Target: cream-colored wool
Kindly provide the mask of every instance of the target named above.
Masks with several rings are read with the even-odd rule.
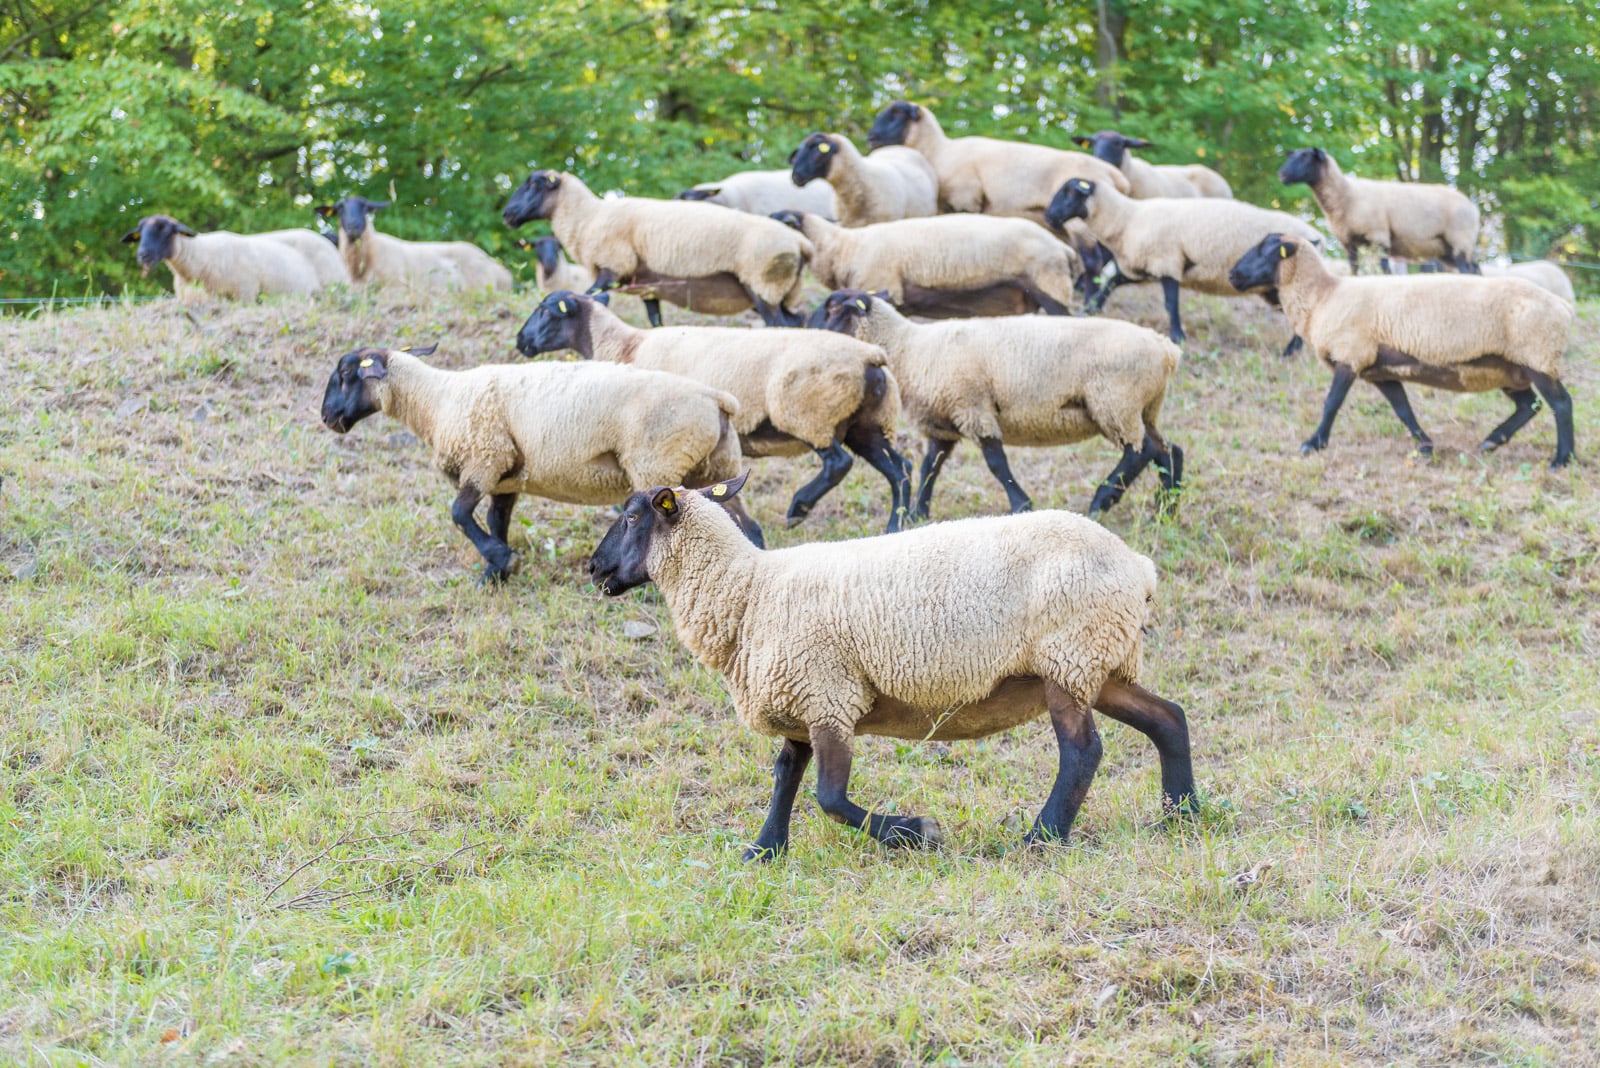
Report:
[[[1296,330],[1328,365],[1345,364],[1358,374],[1377,364],[1380,346],[1391,348],[1425,364],[1451,368],[1491,355],[1559,380],[1561,359],[1569,339],[1573,310],[1559,298],[1523,279],[1450,274],[1337,278],[1302,240],[1285,238],[1296,250],[1278,265],[1277,288],[1282,307]],[[1462,391],[1503,388],[1505,375],[1500,369],[1459,367]]]
[[[733,420],[745,456],[792,456],[833,445],[843,425],[862,409],[866,390],[866,368],[886,365],[883,349],[831,331],[813,330],[742,329],[718,327],[665,327],[642,331],[629,325],[600,303],[586,303],[593,358],[683,376],[734,396],[739,409]],[[873,422],[891,434],[899,409],[899,394],[890,376],[886,395],[877,408]],[[765,422],[794,441],[750,437]]]
[[[323,287],[315,267],[303,254],[282,241],[266,235],[242,235],[227,231],[215,231],[193,236],[173,234],[170,255],[165,261],[174,276],[174,291],[184,303],[202,299],[206,294],[253,302],[261,294],[278,293],[309,294]]]
[[[716,189],[716,193],[703,201],[751,214],[767,216],[782,210],[812,212],[837,218],[835,191],[826,181],[814,180],[801,187],[794,186],[788,169],[774,170],[738,172],[718,181],[700,183],[693,187],[697,190]]]
[[[1025,446],[1066,445],[1097,436],[1139,450],[1147,432],[1160,441],[1159,416],[1166,390],[1182,355],[1178,346],[1149,329],[1120,320],[1035,316],[1023,316],[913,323],[880,299],[871,299],[866,316],[851,320],[855,337],[882,347],[899,387],[906,417],[924,436],[945,440],[990,438]]]
[[[903,144],[925,156],[938,175],[941,204],[953,211],[1022,217],[1043,225],[1045,211],[1056,192],[1071,178],[1081,178],[1127,191],[1132,187],[1122,171],[1088,154],[1027,143],[974,136],[949,138],[927,106],[920,106],[920,116],[908,126]]]
[[[876,223],[937,215],[939,203],[938,176],[927,159],[915,150],[901,146],[884,146],[863,157],[850,140],[841,134],[828,134],[833,156],[826,180],[836,193],[838,224],[847,227],[860,227]]]
[[[857,733],[940,739],[975,738],[1046,713],[1041,689],[1029,700],[984,702],[1005,682],[1036,677],[1058,683],[1087,709],[1108,678],[1136,682],[1157,579],[1154,564],[1094,521],[1063,511],[960,520],[886,536],[762,552],[752,548],[720,507],[696,492],[679,492],[680,520],[671,526],[657,520],[645,566],[670,607],[678,637],[701,662],[724,676],[741,722],[758,732],[805,741],[818,728],[848,741]]]
[[[773,307],[793,308],[799,303],[803,267],[813,251],[809,240],[779,222],[712,204],[633,197],[602,201],[577,176],[562,172],[557,187],[547,194],[554,211],[548,216],[555,236],[575,259],[594,272],[609,270],[621,281],[663,280],[660,297],[670,299],[672,279],[700,280],[727,274]],[[747,300],[738,312],[752,306]]]
[[[1231,199],[1233,194],[1226,180],[1215,170],[1200,164],[1166,165],[1151,164],[1133,156],[1130,150],[1125,150],[1121,169],[1128,179],[1130,186],[1130,195],[1138,199],[1163,198],[1190,198],[1203,197]]]
[[[1239,295],[1228,280],[1229,271],[1242,256],[1272,232],[1293,235],[1321,244],[1321,237],[1311,226],[1288,214],[1258,207],[1246,202],[1216,198],[1138,200],[1097,184],[1087,200],[1087,226],[1112,252],[1119,271],[1132,281],[1172,278],[1188,289],[1223,296]]]
[[[562,290],[568,290],[578,293],[585,293],[595,282],[594,274],[586,268],[571,261],[564,252],[558,253],[558,265],[555,271],[546,271],[543,265],[536,262],[535,270],[537,286],[544,293],[550,293]]]
[[[1575,292],[1571,282],[1563,269],[1556,263],[1546,260],[1537,260],[1506,265],[1484,264],[1479,267],[1485,277],[1511,277],[1526,280],[1555,295],[1570,305],[1575,305]]]
[[[810,215],[801,216],[802,230],[816,248],[809,265],[816,278],[831,289],[886,290],[894,304],[904,304],[907,287],[952,291],[980,289],[1003,284],[1026,284],[1066,307],[1071,307],[1077,254],[1041,226],[1028,220],[953,214],[883,223],[849,229]]]
[[[1472,257],[1480,226],[1479,210],[1467,196],[1445,185],[1364,179],[1343,173],[1331,155],[1326,155],[1321,180],[1312,186],[1313,195],[1326,217],[1330,231],[1344,247],[1369,243],[1393,256],[1419,260],[1449,257],[1456,252]]]
[[[419,242],[400,239],[378,232],[373,218],[369,216],[362,234],[353,241],[342,226],[339,233],[340,251],[350,278],[357,285],[374,283],[435,289],[510,289],[512,281],[509,271],[476,246],[467,242]]]
[[[438,369],[403,351],[389,351],[386,376],[375,383],[375,399],[384,412],[402,423],[433,449],[433,465],[457,486],[471,486],[486,494],[523,493],[572,504],[615,505],[633,491],[660,484],[703,485],[737,475],[741,465],[738,439],[729,422],[739,407],[730,395],[674,375],[606,364],[540,363],[483,366],[461,371]]]
[[[258,235],[276,240],[289,246],[306,258],[313,268],[319,287],[349,282],[349,276],[336,245],[315,231],[307,228],[298,228],[266,232]]]

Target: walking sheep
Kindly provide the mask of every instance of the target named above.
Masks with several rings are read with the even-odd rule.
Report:
[[[629,282],[660,281],[662,290],[643,298],[651,325],[661,325],[659,299],[675,300],[671,288],[676,281],[713,282],[720,293],[741,292],[742,304],[727,315],[753,306],[769,326],[798,326],[804,318],[792,310],[799,300],[804,266],[812,251],[810,242],[773,221],[710,204],[631,197],[604,201],[572,174],[543,170],[534,171],[510,198],[503,212],[504,223],[514,228],[534,219],[549,219],[556,237],[570,254],[595,273],[598,291]]]
[[[261,293],[311,294],[324,286],[324,274],[313,261],[283,238],[281,231],[274,234],[242,235],[223,230],[200,234],[167,214],[142,217],[136,227],[121,238],[123,244],[137,243],[137,260],[145,274],[164,261],[173,275],[175,295],[187,303],[206,293],[253,303]]]
[[[324,218],[338,218],[339,247],[352,283],[363,285],[375,282],[402,286],[453,289],[511,289],[512,280],[509,271],[477,246],[467,242],[416,242],[379,233],[371,216],[390,205],[351,194],[331,205],[316,206],[315,213]]]
[[[1024,219],[1005,219],[966,215],[947,215],[896,221],[849,229],[811,215],[782,212],[773,217],[802,232],[815,249],[808,266],[819,281],[831,289],[884,290],[889,301],[909,314],[933,318],[958,316],[1023,314],[1041,308],[1056,315],[1068,315],[1073,295],[1075,253],[1042,227]]]
[[[850,228],[907,218],[931,216],[938,213],[938,177],[924,156],[911,149],[899,146],[884,146],[863,157],[848,138],[838,134],[812,133],[789,158],[795,186],[822,179],[835,190],[838,224]]]
[[[832,218],[836,217],[836,192],[826,181],[813,181],[803,184],[791,181],[791,171],[777,170],[738,172],[719,181],[702,183],[678,194],[674,199],[706,202],[764,217],[781,210],[809,211]]]
[[[913,518],[927,519],[936,476],[960,439],[976,440],[990,470],[1005,490],[1012,512],[1029,511],[1033,504],[1011,472],[1002,443],[1036,446],[1071,444],[1097,435],[1123,447],[1123,458],[1096,491],[1088,510],[1092,516],[1118,503],[1128,485],[1153,461],[1157,464],[1164,499],[1181,489],[1183,450],[1168,445],[1157,424],[1167,387],[1179,363],[1180,349],[1153,331],[1119,320],[1064,319],[1035,316],[913,324],[878,297],[855,289],[832,293],[821,308],[827,327],[883,347],[908,417],[928,441]]]
[[[1229,269],[1244,252],[1272,232],[1294,233],[1319,241],[1315,230],[1291,216],[1238,201],[1213,198],[1136,200],[1092,181],[1073,179],[1062,186],[1048,209],[1047,220],[1051,226],[1062,230],[1069,220],[1082,219],[1115,257],[1116,269],[1091,300],[1090,311],[1098,310],[1115,287],[1132,282],[1159,280],[1163,288],[1171,339],[1179,344],[1185,340],[1179,309],[1179,287],[1224,296],[1243,295],[1229,280]],[[1275,305],[1276,296],[1268,289],[1262,297]]]
[[[379,410],[400,421],[433,450],[433,465],[459,490],[451,509],[452,520],[485,559],[484,581],[500,582],[510,574],[515,558],[506,538],[519,493],[573,504],[614,505],[636,489],[664,482],[704,485],[738,472],[741,462],[737,436],[730,421],[739,406],[731,396],[674,375],[607,365],[555,363],[483,366],[458,372],[430,367],[418,357],[433,353],[433,346],[412,351],[362,347],[341,356],[326,386],[321,412],[323,424],[340,435]],[[759,545],[760,529],[737,505],[730,505],[742,530]],[[486,530],[477,523],[473,513],[484,495],[490,497]]]
[[[1370,244],[1382,250],[1381,270],[1387,275],[1391,256],[1420,260],[1443,258],[1465,273],[1477,273],[1474,252],[1479,229],[1479,209],[1461,192],[1442,185],[1373,180],[1344,175],[1336,161],[1321,148],[1304,148],[1293,151],[1277,174],[1283,185],[1308,184],[1335,237],[1345,248],[1353,273],[1357,272],[1360,248]]]
[[[1375,278],[1338,278],[1328,271],[1315,251],[1297,237],[1271,233],[1241,258],[1231,272],[1238,287],[1275,286],[1290,321],[1334,373],[1320,425],[1300,449],[1305,454],[1325,447],[1339,409],[1356,377],[1372,382],[1387,399],[1426,457],[1432,455],[1432,442],[1413,416],[1404,382],[1463,392],[1503,391],[1516,405],[1515,412],[1481,443],[1485,451],[1505,444],[1536,412],[1535,388],[1549,405],[1557,425],[1557,446],[1550,468],[1565,467],[1573,453],[1572,401],[1560,378],[1560,363],[1568,338],[1574,311],[1558,298],[1525,280],[1441,274]]]
[[[1088,518],[1060,511],[956,521],[890,536],[762,551],[746,543],[715,503],[736,497],[744,477],[699,492],[663,487],[632,495],[588,562],[595,585],[609,598],[654,580],[670,609],[678,637],[703,664],[723,675],[742,725],[781,739],[768,815],[746,860],[772,860],[787,849],[793,802],[813,753],[818,764],[816,801],[825,814],[891,847],[932,847],[943,837],[934,818],[868,812],[849,799],[853,741],[858,734],[938,741],[981,738],[1049,714],[1060,752],[1056,781],[1026,840],[1032,843],[1066,839],[1089,788],[1103,749],[1092,711],[1126,723],[1150,738],[1160,757],[1163,812],[1170,818],[1197,810],[1185,710],[1139,685],[1143,628],[1150,623],[1157,578],[1154,564]]]
[[[1071,140],[1090,151],[1096,157],[1118,168],[1129,178],[1131,196],[1138,199],[1199,197],[1232,198],[1231,188],[1218,172],[1201,164],[1175,165],[1153,165],[1130,155],[1128,149],[1154,148],[1153,144],[1142,139],[1128,137],[1115,131],[1103,130],[1091,136],[1075,135]]]
[[[540,302],[517,336],[517,348],[525,357],[568,348],[585,357],[678,374],[734,396],[740,408],[733,418],[744,457],[795,456],[814,450],[822,461],[822,471],[795,494],[786,518],[791,527],[805,518],[822,497],[841,482],[854,463],[847,449],[862,457],[889,482],[892,497],[887,531],[896,532],[910,503],[910,468],[888,439],[900,406],[894,379],[884,370],[885,354],[877,347],[827,332],[696,327],[639,330],[624,322],[595,298],[557,291]]]

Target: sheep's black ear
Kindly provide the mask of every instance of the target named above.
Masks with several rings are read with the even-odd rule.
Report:
[[[869,294],[870,296],[888,303],[890,302],[890,294],[888,290],[884,289],[885,290],[874,291]]]
[[[336,214],[336,207],[332,205],[319,205],[314,208],[314,212],[320,217],[325,219],[330,218]]]
[[[1093,143],[1093,138],[1083,135],[1072,135],[1070,139],[1073,143],[1086,148],[1091,147]]]
[[[1327,157],[1325,150],[1318,148],[1313,148],[1313,157],[1319,162],[1325,161]]]
[[[910,119],[915,120],[920,119],[922,113],[922,109],[919,105],[911,104],[910,107]]]
[[[386,359],[380,354],[364,356],[358,363],[357,368],[358,377],[362,379],[384,379],[387,375]]]
[[[681,514],[681,507],[674,492],[671,488],[664,487],[655,493],[651,500],[652,509],[670,524],[676,524]]]
[[[1278,245],[1280,259],[1287,259],[1296,253],[1296,247],[1294,244],[1280,241]]]
[[[379,202],[367,201],[365,206],[368,212],[376,211],[390,206],[392,202],[388,201]]]
[[[559,186],[561,179],[559,174],[547,171],[540,174],[538,183],[542,188],[549,189],[554,189]]]
[[[1152,148],[1158,147],[1155,144],[1146,140],[1137,138],[1124,138],[1124,143],[1126,147],[1139,149]]]
[[[196,232],[184,224],[180,223],[175,223],[174,230],[179,234],[187,236],[196,236]]]
[[[787,163],[792,166],[794,164],[800,150],[799,148],[794,149],[787,158]]]
[[[397,350],[418,357],[424,357],[433,355],[437,351],[438,343],[433,344],[422,348],[408,346]]]
[[[135,243],[140,240],[141,233],[140,229],[136,227],[121,237],[120,241],[125,244],[130,243]]]
[[[604,306],[609,307],[610,292],[602,291],[592,295],[592,299],[596,302]]]
[[[1068,181],[1067,185],[1069,189],[1079,194],[1088,195],[1092,193],[1095,187],[1093,182],[1076,178]]]
[[[723,503],[736,497],[747,481],[750,473],[746,471],[734,478],[717,483],[698,491],[703,495],[719,503]]]

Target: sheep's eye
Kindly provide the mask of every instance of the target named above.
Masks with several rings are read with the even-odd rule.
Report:
[[[628,513],[626,516],[626,523],[631,526],[635,524],[638,518],[636,513]]]

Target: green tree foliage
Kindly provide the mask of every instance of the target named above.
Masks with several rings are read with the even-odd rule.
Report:
[[[1306,207],[1305,189],[1278,186],[1273,172],[1288,149],[1315,142],[1363,175],[1456,182],[1492,214],[1491,247],[1600,260],[1600,165],[1595,158],[1600,69],[1600,11],[1588,0],[1216,0],[938,3],[927,0],[766,1],[741,5],[646,0],[329,3],[325,0],[0,0],[0,295],[158,290],[165,277],[143,278],[116,238],[144,213],[170,212],[198,229],[312,225],[311,206],[353,191],[396,200],[381,225],[402,237],[471,239],[514,261],[497,209],[531,165],[572,168],[598,188],[661,195],[747,167],[779,167],[803,134],[824,127],[862,138],[877,109],[898,96],[931,103],[948,129],[1067,145],[1071,133],[1111,126],[1159,142],[1154,161],[1202,160],[1222,170],[1242,198]]]

